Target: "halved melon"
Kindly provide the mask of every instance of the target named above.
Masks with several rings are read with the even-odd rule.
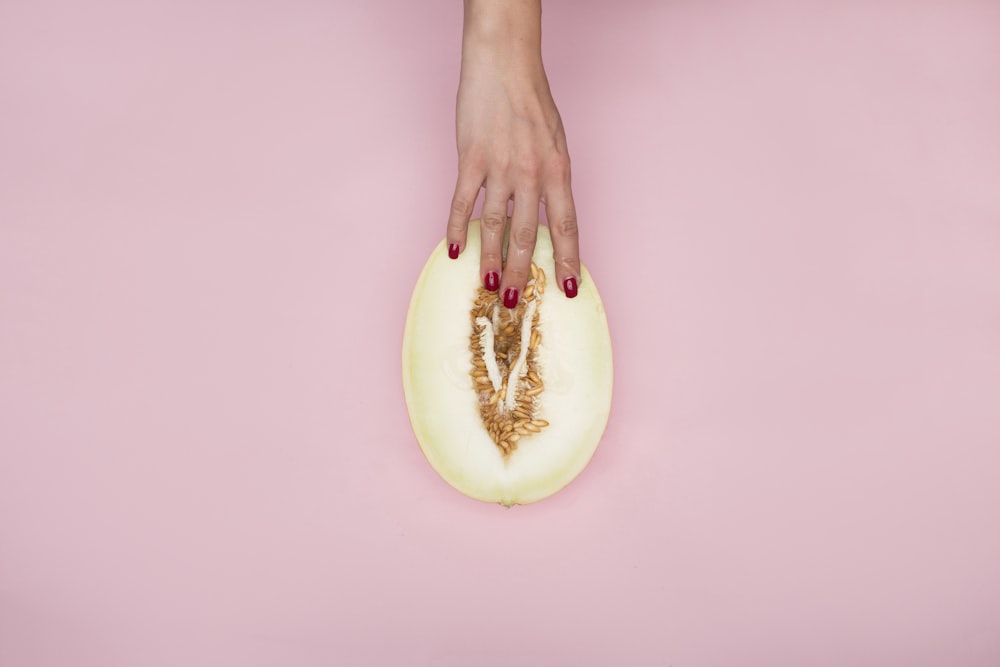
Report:
[[[532,278],[517,309],[507,310],[496,295],[482,288],[479,272],[480,236],[478,220],[470,224],[466,249],[457,260],[448,259],[443,242],[433,252],[417,282],[409,306],[402,351],[404,393],[414,433],[428,462],[450,485],[471,498],[508,505],[532,503],[554,494],[575,478],[589,462],[603,434],[610,411],[613,367],[610,337],[602,302],[587,268],[583,268],[577,298],[567,299],[555,284],[552,243],[548,228],[540,225],[533,257]]]

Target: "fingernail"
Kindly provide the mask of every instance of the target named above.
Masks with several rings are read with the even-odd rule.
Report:
[[[564,291],[567,298],[573,298],[577,296],[578,291],[577,282],[574,277],[569,277],[564,282]]]
[[[490,291],[497,291],[499,286],[499,277],[497,272],[491,271],[486,274],[484,281],[485,288]]]
[[[504,304],[508,309],[512,309],[516,307],[518,303],[519,298],[519,294],[518,290],[512,288],[508,288],[504,293]]]
[[[458,244],[451,243],[453,244],[449,244],[448,250],[448,254],[450,259],[457,259],[459,254],[459,248]]]

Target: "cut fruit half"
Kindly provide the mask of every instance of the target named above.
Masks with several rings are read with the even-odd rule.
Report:
[[[497,294],[482,288],[479,274],[480,236],[478,220],[470,223],[466,249],[456,261],[448,258],[443,241],[430,257],[417,282],[408,311],[402,348],[403,388],[412,426],[422,451],[434,469],[453,487],[474,499],[508,505],[533,503],[555,493],[575,478],[589,462],[603,434],[610,411],[613,367],[610,337],[603,305],[589,273],[584,266],[576,298],[569,299],[556,287],[552,245],[548,227],[539,226],[530,280],[517,309],[505,309]]]

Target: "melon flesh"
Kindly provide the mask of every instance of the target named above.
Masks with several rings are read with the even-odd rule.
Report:
[[[557,285],[548,227],[539,226],[533,261],[546,275],[548,286],[537,310],[541,341],[534,356],[545,388],[537,398],[535,416],[550,423],[539,432],[522,438],[513,452],[505,456],[488,433],[480,415],[479,402],[471,375],[472,366],[470,313],[481,281],[479,273],[480,237],[478,220],[470,223],[466,249],[456,261],[448,258],[443,240],[425,265],[413,292],[405,326],[402,355],[404,393],[414,433],[425,457],[442,478],[462,493],[479,500],[507,505],[526,504],[548,497],[573,480],[589,462],[604,432],[610,410],[612,390],[612,358],[610,337],[602,302],[587,268],[583,267],[577,298],[567,299]]]

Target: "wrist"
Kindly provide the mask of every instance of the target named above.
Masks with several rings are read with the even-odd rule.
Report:
[[[487,66],[494,69],[515,70],[520,74],[526,72],[541,72],[541,0],[465,0],[462,54],[463,66]]]

